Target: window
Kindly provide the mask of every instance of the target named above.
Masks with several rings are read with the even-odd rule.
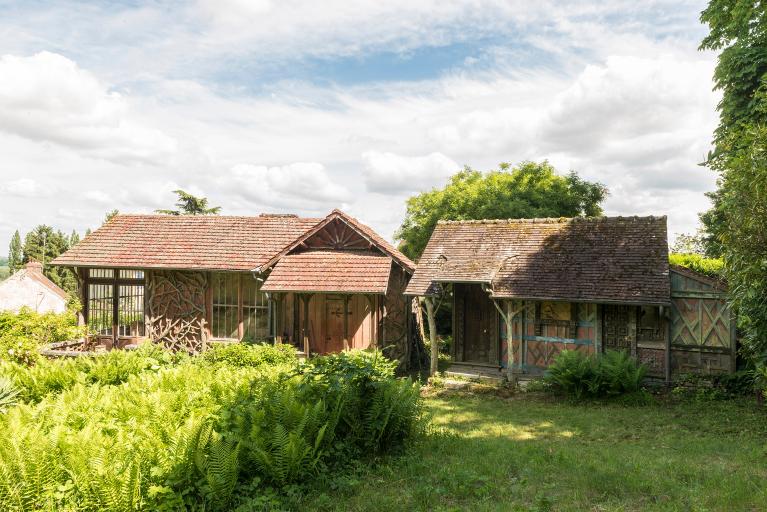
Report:
[[[90,331],[102,335],[113,335],[113,286],[109,284],[88,284],[88,326]]]
[[[140,337],[145,335],[144,301],[144,272],[139,270],[122,270],[116,271],[112,269],[90,269],[88,273],[86,290],[87,294],[87,323],[90,331],[101,336],[134,337]]]
[[[663,341],[665,337],[662,320],[659,307],[655,306],[642,306],[637,308],[637,341]]]
[[[239,339],[239,288],[240,274],[214,274],[212,284],[213,296],[211,330],[213,338],[232,339]]]
[[[226,339],[245,339],[251,341],[262,341],[270,336],[270,307],[266,294],[261,291],[261,282],[248,275],[233,273],[218,273],[213,275],[212,282],[212,308],[211,331],[213,338]],[[242,330],[239,329],[242,322]]]
[[[145,327],[144,310],[144,285],[119,285],[118,326],[118,336],[123,337],[130,337],[143,336]]]
[[[535,318],[535,330],[536,336],[549,336],[574,339],[577,333],[576,310],[577,305],[565,302],[555,302],[545,301],[536,303]]]
[[[243,324],[244,329],[243,338],[253,341],[262,341],[270,336],[270,327],[269,323],[270,313],[269,303],[264,293],[260,291],[261,282],[249,276],[243,279],[242,295],[243,311]]]

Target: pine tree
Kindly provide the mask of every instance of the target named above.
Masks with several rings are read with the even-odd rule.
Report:
[[[180,189],[172,191],[178,196],[178,200],[176,204],[177,210],[163,209],[155,210],[156,213],[171,215],[216,215],[220,213],[221,206],[211,207],[208,206],[208,199],[204,197],[196,197]]]
[[[78,243],[80,242],[80,235],[74,230],[73,230],[69,238],[69,246],[70,248],[74,246]]]
[[[22,266],[23,256],[21,239],[19,231],[16,230],[11,240],[9,248],[8,266],[11,274],[23,267]]]

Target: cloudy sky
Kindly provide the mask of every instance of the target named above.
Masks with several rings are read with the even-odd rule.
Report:
[[[339,206],[391,237],[403,217],[405,197],[443,184],[448,176],[465,165],[488,171],[501,162],[548,159],[563,172],[572,169],[609,187],[606,211],[610,215],[668,214],[671,234],[695,231],[698,213],[708,207],[703,193],[714,188],[714,175],[698,165],[705,157],[717,118],[711,80],[716,55],[696,51],[705,30],[697,20],[705,2],[680,0],[527,1],[457,0],[322,0],[237,0],[85,2],[0,1],[0,230],[0,255],[16,228],[23,233],[42,222],[69,232],[98,226],[106,211],[147,212],[172,205],[176,187],[207,196],[227,214],[255,214],[263,211],[321,215]]]

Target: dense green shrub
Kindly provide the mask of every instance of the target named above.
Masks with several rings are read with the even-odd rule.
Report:
[[[409,380],[393,379],[397,362],[386,359],[380,352],[354,350],[334,355],[314,358],[304,368],[300,386],[308,396],[314,399],[324,399],[338,414],[337,434],[348,440],[352,448],[361,452],[379,452],[391,449],[403,438],[409,438],[421,425],[419,421],[421,416],[419,395],[420,387]]]
[[[30,367],[4,361],[2,370],[25,403],[7,406],[0,418],[0,500],[3,510],[227,510],[262,503],[279,490],[310,481],[324,471],[358,460],[367,452],[389,450],[401,446],[420,424],[420,400],[417,384],[393,378],[393,363],[376,354],[354,353],[318,358],[299,367],[284,348],[253,346],[242,349],[224,348],[216,356],[182,357],[149,346],[133,352],[113,352],[97,357],[43,362]]]
[[[73,311],[59,314],[53,313],[37,313],[28,308],[22,308],[18,313],[8,312],[0,312],[0,359],[29,363],[38,359],[38,350],[42,346],[53,342],[75,340],[82,338],[85,334],[85,328],[77,326],[76,316]]]
[[[671,253],[669,256],[669,263],[676,265],[682,266],[709,276],[710,277],[722,277],[724,269],[724,261],[720,258],[707,258],[698,254],[688,253]]]
[[[230,366],[241,367],[252,366],[257,367],[263,365],[278,365],[295,364],[297,360],[297,353],[295,348],[291,345],[286,344],[274,345],[261,344],[255,345],[244,343],[227,343],[223,344],[215,344],[203,354],[203,359],[211,363],[223,363]]]
[[[577,399],[588,397],[614,397],[624,394],[638,392],[641,388],[642,382],[646,374],[646,367],[638,364],[626,351],[608,351],[602,355],[588,355],[577,351],[563,350],[549,367],[544,379],[553,389],[572,396]]]

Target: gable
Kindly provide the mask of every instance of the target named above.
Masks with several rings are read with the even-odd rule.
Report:
[[[352,250],[361,250],[374,249],[377,253],[384,254],[372,242],[339,218],[335,218],[303,241],[302,246],[311,249]]]
[[[262,271],[269,269],[285,256],[299,251],[311,249],[352,250],[368,250],[375,254],[379,253],[387,256],[409,273],[415,271],[415,264],[407,257],[369,227],[336,208],[325,218],[273,257],[257,270]]]

